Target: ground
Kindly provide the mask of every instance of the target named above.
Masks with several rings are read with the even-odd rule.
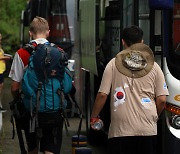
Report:
[[[7,112],[3,113],[3,127],[0,136],[0,154],[20,154],[18,141],[17,136],[18,135],[15,135],[15,139],[12,139],[12,132],[13,128],[11,123],[10,120],[11,113],[9,107],[9,103],[12,99],[12,97],[10,91],[10,86],[11,80],[7,78],[6,78],[4,83],[4,87],[2,95],[3,108],[7,109]],[[72,139],[71,141],[72,136],[77,134],[79,124],[80,120],[79,117],[72,117],[74,118],[69,118],[70,126],[68,129],[69,133],[68,137],[66,134],[66,132],[64,128],[63,135],[63,142],[61,152],[61,154],[72,154]],[[106,148],[104,147],[96,147],[89,144],[87,144],[87,147],[92,149],[92,154],[105,154]],[[82,135],[86,135],[85,127],[85,123],[84,118],[82,124],[82,129],[81,133]]]

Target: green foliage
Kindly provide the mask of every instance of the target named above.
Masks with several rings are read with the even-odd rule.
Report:
[[[20,44],[20,19],[22,10],[24,10],[26,6],[26,0],[0,0],[0,33],[2,33],[2,38],[3,36],[2,43],[2,48],[4,49],[5,53],[10,53],[12,54],[19,48]]]

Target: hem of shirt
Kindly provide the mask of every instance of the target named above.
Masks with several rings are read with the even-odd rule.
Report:
[[[144,133],[140,134],[131,134],[117,135],[113,135],[109,136],[108,134],[108,139],[116,137],[122,137],[135,136],[153,136],[157,135],[157,131],[156,133],[142,134]]]

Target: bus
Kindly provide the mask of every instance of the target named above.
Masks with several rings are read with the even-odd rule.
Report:
[[[80,69],[81,67],[80,76],[81,101],[85,107],[86,126],[89,136],[93,143],[96,142],[101,142],[100,139],[106,139],[110,121],[109,112],[109,99],[104,108],[100,114],[100,116],[104,122],[104,129],[98,132],[95,132],[89,128],[89,120],[93,105],[101,80],[104,69],[107,63],[119,52],[123,49],[121,41],[121,33],[124,28],[131,25],[136,25],[142,28],[144,32],[144,37],[143,37],[145,44],[149,45],[153,51],[156,60],[163,70],[166,80],[170,95],[167,98],[167,102],[165,110],[158,120],[158,139],[160,144],[159,146],[158,153],[169,154],[173,152],[175,154],[179,153],[180,141],[180,69],[180,16],[180,0],[163,0],[165,1],[157,0],[76,0],[76,7],[77,12],[76,17],[76,24],[78,27],[76,39],[78,46],[76,47],[80,54]],[[100,137],[98,136],[103,134],[106,135]]]
[[[180,145],[180,62],[180,0],[97,0],[69,0],[68,6],[67,4],[68,0],[30,0],[25,10],[22,14],[22,21],[21,35],[22,45],[26,40],[25,31],[30,22],[36,15],[44,17],[48,20],[51,32],[50,35],[49,40],[60,45],[68,52],[71,58],[71,53],[76,54],[75,71],[75,75],[74,80],[76,88],[76,99],[83,110],[86,124],[86,132],[89,139],[90,143],[106,143],[107,139],[107,134],[110,122],[109,98],[100,114],[100,116],[104,123],[104,128],[100,131],[93,131],[90,127],[90,116],[95,98],[100,84],[103,72],[107,63],[119,52],[124,49],[121,42],[121,33],[124,28],[131,25],[136,25],[142,28],[144,35],[143,39],[145,44],[149,45],[152,50],[153,50],[156,61],[161,67],[164,73],[169,91],[169,94],[164,112],[159,118],[158,125],[158,138],[159,142],[158,154],[178,154]],[[67,17],[67,6],[74,8],[73,17],[73,30],[74,37],[73,42],[69,32],[70,27],[68,24],[69,21]],[[73,45],[73,53],[71,51]]]
[[[50,34],[48,38],[49,41],[54,43],[64,49],[69,59],[71,56],[73,46],[74,38],[73,32],[72,21],[73,21],[72,16],[68,16],[69,6],[67,10],[67,7],[70,1],[68,0],[28,0],[26,8],[22,11],[21,20],[21,46],[22,46],[27,43],[30,39],[28,33],[29,25],[35,16],[40,16],[46,19],[48,19],[47,20],[49,24]],[[70,10],[72,13],[70,14],[74,14],[73,13],[72,11],[74,10]]]

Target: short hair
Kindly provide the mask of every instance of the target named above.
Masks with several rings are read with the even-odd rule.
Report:
[[[122,38],[125,42],[128,47],[132,45],[132,44],[139,43],[142,41],[143,33],[142,29],[137,26],[133,25],[132,26],[125,28],[124,29],[122,32]]]
[[[49,26],[47,20],[41,17],[37,16],[33,19],[33,20],[30,25],[30,28],[29,28],[32,33],[36,34],[40,33],[44,33],[49,30]]]

